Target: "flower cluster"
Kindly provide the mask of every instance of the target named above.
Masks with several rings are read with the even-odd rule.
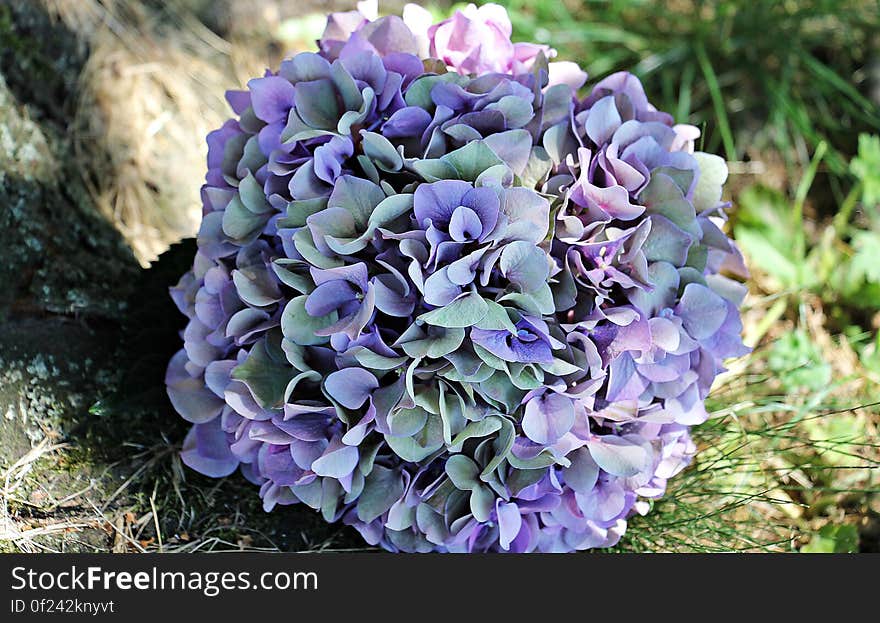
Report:
[[[181,453],[186,465],[216,478],[239,470],[259,488],[265,508],[304,502],[330,520],[355,526],[368,542],[396,551],[567,551],[614,545],[632,513],[643,511],[695,452],[688,429],[708,417],[702,404],[723,360],[743,353],[738,305],[744,293],[742,257],[721,229],[726,168],[721,158],[693,151],[698,131],[651,107],[637,78],[621,72],[600,81],[583,100],[576,95],[586,76],[573,64],[549,62],[555,52],[542,46],[510,43],[510,21],[498,5],[466,9],[438,24],[412,5],[399,17],[368,19],[360,11],[331,15],[318,53],[301,53],[227,98],[238,117],[210,135],[203,218],[194,265],[171,293],[189,322],[166,378],[170,401],[192,426]]]

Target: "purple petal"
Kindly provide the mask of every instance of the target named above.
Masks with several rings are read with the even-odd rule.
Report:
[[[462,205],[468,207],[477,214],[482,225],[482,234],[480,238],[482,241],[495,227],[500,209],[500,201],[495,191],[490,188],[481,187],[470,189],[462,198]]]
[[[194,425],[185,438],[181,452],[181,460],[189,467],[205,475],[217,478],[229,475],[238,467],[239,461],[230,450],[227,435],[221,428],[219,418],[210,422]]]
[[[429,219],[436,226],[447,226],[456,208],[462,204],[462,199],[468,191],[472,190],[472,186],[467,182],[459,180],[444,180],[434,183],[419,185],[415,192],[414,199],[414,213],[418,223],[424,227]]]
[[[614,97],[609,95],[601,99],[590,108],[585,124],[585,129],[587,134],[596,145],[600,146],[608,142],[616,130],[620,127],[622,120],[617,108],[616,102]]]
[[[303,470],[296,465],[287,446],[265,446],[259,455],[259,468],[261,473],[266,477],[272,480],[276,485],[283,486],[295,485],[303,473]]]
[[[226,388],[230,382],[232,370],[238,365],[238,362],[233,360],[221,360],[210,363],[205,371],[205,385],[216,395],[223,400]]]
[[[351,446],[347,446],[338,441],[332,443],[325,451],[322,456],[312,463],[312,469],[318,476],[337,478],[343,478],[351,473],[357,465],[359,459],[359,455],[357,447]]]
[[[587,182],[574,187],[571,198],[577,204],[621,220],[632,220],[641,215],[645,210],[644,206],[630,204],[629,193],[623,186],[614,186],[607,188],[601,188]]]
[[[575,420],[575,413],[573,404],[571,399],[560,394],[550,392],[532,398],[526,405],[522,423],[523,432],[534,442],[545,445],[551,445],[572,428]]]
[[[461,294],[462,291],[460,286],[450,280],[448,273],[449,267],[443,267],[442,269],[430,275],[424,284],[424,291],[425,295],[424,302],[432,306],[442,307],[450,303]]]
[[[248,429],[248,435],[250,439],[271,444],[281,445],[288,444],[294,439],[291,436],[280,429],[272,422],[274,421],[268,421],[253,422]]]
[[[571,461],[571,465],[563,470],[563,474],[566,484],[578,493],[586,493],[592,490],[598,479],[600,469],[587,448],[580,448],[570,453],[567,458]]]
[[[225,97],[230,106],[237,115],[241,115],[251,104],[251,96],[248,91],[232,90],[226,90]]]
[[[685,287],[680,301],[675,309],[676,315],[681,316],[684,327],[693,338],[699,340],[705,339],[713,335],[722,325],[727,315],[727,305],[724,300],[707,287],[697,283],[690,283]]]
[[[645,389],[646,384],[636,372],[632,356],[628,353],[623,353],[612,359],[609,370],[609,382],[605,397],[610,401],[633,400],[638,398]]]
[[[316,285],[320,285],[326,282],[340,279],[344,279],[353,284],[362,291],[366,291],[368,286],[368,270],[366,264],[362,263],[327,269],[310,268],[310,272]]]
[[[296,405],[286,404],[284,408],[285,412],[285,419],[281,420],[275,419],[275,426],[294,437],[303,441],[311,442],[326,439],[332,416],[323,411],[317,412],[296,412]]]
[[[586,494],[577,493],[576,497],[579,509],[587,517],[602,522],[608,522],[620,516],[626,508],[626,497],[622,486],[616,482],[611,483],[605,483]]]
[[[291,455],[295,463],[302,469],[311,471],[313,463],[323,454],[329,444],[324,438],[311,442],[295,439],[290,443],[289,447]]]
[[[548,68],[549,78],[549,85],[565,84],[569,86],[574,90],[580,89],[586,81],[588,76],[575,62],[567,61],[556,61],[549,64]]]
[[[306,300],[305,305],[306,312],[312,316],[319,317],[327,315],[332,311],[340,308],[346,303],[356,300],[356,291],[349,282],[341,280],[329,281],[325,282],[319,285],[311,292]]]
[[[351,409],[357,409],[361,407],[370,395],[372,391],[378,387],[378,382],[375,376],[363,368],[353,368],[339,370],[330,374],[324,381],[324,388],[331,397],[345,407]]]
[[[389,139],[421,136],[431,122],[431,115],[422,108],[414,106],[408,106],[397,111],[389,118],[382,128],[382,135]]]
[[[455,261],[448,266],[447,276],[450,281],[457,285],[464,286],[470,284],[474,279],[476,275],[476,269],[485,253],[485,249],[479,249]]]
[[[418,45],[414,36],[401,17],[394,15],[389,15],[368,23],[361,28],[359,32],[364,37],[372,44],[381,55],[396,53],[414,54],[418,52]]]
[[[505,503],[499,498],[496,502],[496,513],[498,518],[499,534],[499,543],[504,550],[509,550],[511,543],[519,533],[522,525],[522,517],[516,503]]]
[[[176,411],[186,420],[198,424],[213,420],[220,414],[225,402],[207,388],[202,378],[190,376],[185,367],[188,360],[185,351],[181,350],[174,355],[169,364],[165,379],[168,395]]]
[[[460,206],[454,210],[449,223],[449,232],[453,240],[459,242],[466,242],[475,240],[481,237],[483,230],[480,219],[476,212],[469,208],[464,206]]]
[[[587,442],[587,446],[591,455],[600,468],[611,475],[623,477],[631,477],[651,469],[651,455],[640,445],[628,439],[614,435],[604,435]]]
[[[550,346],[544,341],[525,341],[518,339],[511,340],[511,347],[516,357],[515,361],[523,363],[532,363],[549,364],[553,362],[553,358]]]
[[[334,136],[331,140],[315,149],[314,156],[314,168],[316,177],[332,185],[340,175],[342,171],[342,165],[348,158],[352,156],[354,149],[350,137]]]
[[[253,79],[248,82],[248,87],[251,92],[252,105],[256,116],[267,123],[286,122],[289,111],[293,105],[295,90],[294,86],[284,78],[277,76],[268,76],[268,77]]]

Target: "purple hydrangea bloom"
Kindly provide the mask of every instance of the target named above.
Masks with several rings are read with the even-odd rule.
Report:
[[[182,461],[201,473],[220,478],[238,470],[258,488],[265,508],[300,503],[360,531],[367,542],[397,552],[559,552],[611,546],[621,538],[631,514],[644,513],[696,451],[688,430],[708,417],[703,402],[725,359],[743,354],[739,309],[746,275],[738,250],[723,232],[725,168],[721,158],[693,151],[698,132],[652,107],[636,77],[623,73],[607,77],[579,99],[585,75],[573,64],[547,62],[555,54],[543,46],[510,42],[510,22],[501,7],[468,8],[435,25],[418,7],[408,6],[403,17],[376,18],[367,10],[331,15],[317,54],[301,53],[227,98],[237,117],[210,134],[202,222],[193,267],[170,292],[188,321],[181,349],[170,362],[165,382],[172,405],[193,426],[183,443]]]

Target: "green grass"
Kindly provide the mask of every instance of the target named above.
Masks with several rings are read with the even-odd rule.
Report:
[[[768,148],[784,156],[790,167],[805,166],[810,154],[824,140],[828,145],[827,166],[837,176],[846,177],[847,156],[854,153],[858,133],[880,130],[880,109],[866,94],[872,63],[877,64],[877,33],[880,26],[880,4],[858,0],[805,0],[782,2],[775,0],[679,0],[671,3],[648,0],[566,0],[499,0],[511,11],[517,36],[522,40],[535,40],[555,46],[563,58],[579,59],[594,80],[619,69],[632,71],[642,79],[656,106],[675,113],[677,122],[688,122],[705,128],[705,150],[724,153],[729,160],[754,159]]]

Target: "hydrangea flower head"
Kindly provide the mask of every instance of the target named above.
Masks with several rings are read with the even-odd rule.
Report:
[[[191,468],[217,478],[239,470],[258,487],[265,508],[300,503],[359,530],[367,542],[394,551],[569,551],[614,545],[633,513],[646,512],[645,500],[657,498],[696,451],[687,431],[707,417],[704,400],[725,359],[743,354],[738,307],[746,274],[740,254],[723,232],[725,167],[721,158],[693,151],[698,132],[652,107],[636,77],[625,73],[608,76],[579,97],[585,75],[573,64],[548,62],[555,53],[543,46],[512,43],[508,15],[497,5],[468,8],[435,25],[418,7],[377,20],[370,9],[331,15],[318,52],[299,54],[227,98],[237,116],[210,135],[203,215],[194,265],[171,293],[188,320],[182,350],[171,360],[166,380],[170,399],[180,415],[193,424],[180,456]]]

